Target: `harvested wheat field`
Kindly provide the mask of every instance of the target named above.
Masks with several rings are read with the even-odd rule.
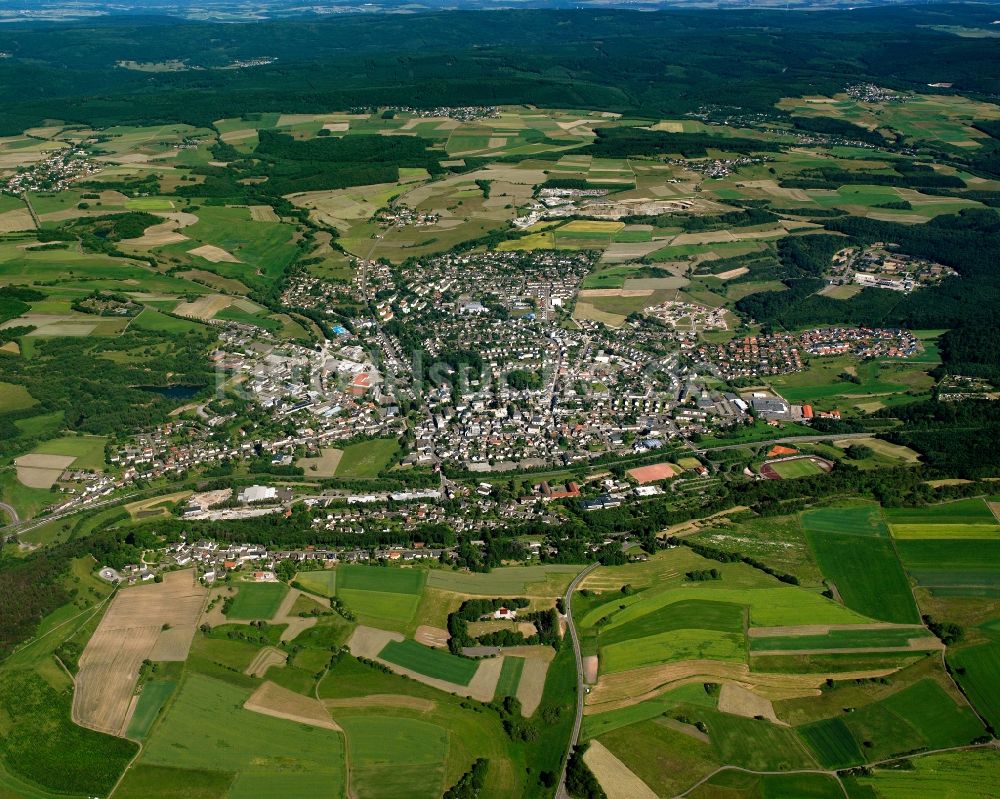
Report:
[[[380,708],[400,708],[413,710],[423,713],[433,712],[437,706],[437,702],[427,699],[408,695],[394,694],[374,694],[366,696],[323,700],[323,704],[329,709]]]
[[[421,625],[416,629],[414,637],[417,642],[432,647],[446,647],[449,639],[450,635],[446,629],[434,627],[426,625]]]
[[[324,478],[333,477],[343,455],[343,450],[335,448],[326,447],[321,449],[319,457],[305,457],[297,460],[296,465],[304,470],[306,476]]]
[[[293,721],[315,727],[341,732],[341,727],[332,720],[323,704],[320,700],[298,694],[271,682],[264,682],[244,704],[245,709],[273,717]]]
[[[122,244],[146,248],[157,246],[161,246],[188,241],[187,237],[177,231],[177,223],[171,220],[153,225],[145,229],[142,236],[123,240]]]
[[[517,688],[516,697],[521,703],[522,715],[529,717],[536,711],[541,701],[549,665],[549,661],[539,658],[526,658]],[[551,647],[545,647],[551,651]]]
[[[47,489],[54,485],[66,468],[77,459],[73,456],[65,456],[34,453],[21,456],[15,459],[16,472],[18,480],[22,485],[33,488]]]
[[[165,574],[163,583],[143,585],[122,590],[118,593],[80,658],[73,703],[73,718],[79,724],[114,735],[123,736],[142,660],[181,661],[186,659],[207,592],[195,582],[193,569]]]
[[[211,319],[218,313],[227,307],[232,303],[232,298],[219,294],[211,294],[200,297],[192,302],[183,302],[176,306],[174,313],[181,316],[203,320]]]
[[[597,740],[592,740],[584,756],[584,761],[594,774],[609,799],[657,799],[657,795],[620,760]]]
[[[248,206],[253,221],[262,222],[280,222],[279,218],[271,206],[263,205],[256,205],[252,206]]]
[[[352,655],[365,658],[376,659],[379,654],[390,641],[401,641],[405,639],[402,634],[365,626],[358,625],[347,642]]]
[[[243,672],[252,677],[263,678],[270,667],[281,667],[285,665],[288,657],[287,653],[281,651],[273,647],[268,646],[263,648],[255,657],[248,667]]]
[[[212,245],[203,245],[189,250],[188,254],[200,257],[213,263],[227,262],[230,263],[242,263],[238,258],[222,248]]]
[[[761,716],[777,724],[785,724],[777,719],[771,701],[736,683],[724,683],[721,689],[718,705],[720,711],[750,718]]]
[[[0,233],[22,231],[35,229],[35,223],[30,213],[26,208],[0,213]]]

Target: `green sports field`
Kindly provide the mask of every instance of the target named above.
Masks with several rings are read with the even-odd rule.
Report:
[[[244,620],[270,620],[275,614],[289,590],[288,586],[282,583],[240,583],[237,593],[227,614],[230,618]]]
[[[825,473],[823,469],[813,461],[807,458],[800,458],[792,460],[775,462],[768,464],[782,479],[790,479],[811,476],[818,474]]]
[[[882,520],[878,508],[872,505],[844,508],[828,508],[802,513],[801,520],[810,546],[825,577],[834,584],[847,606],[874,619],[899,623],[918,623],[919,617],[905,573],[897,557],[888,530]]]
[[[378,655],[382,659],[432,678],[443,680],[460,685],[468,685],[479,667],[478,661],[453,655],[449,652],[424,646],[410,639],[400,641],[390,641]]]

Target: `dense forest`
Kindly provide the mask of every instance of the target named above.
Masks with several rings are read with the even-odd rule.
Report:
[[[393,104],[415,106],[528,103],[664,115],[712,107],[771,114],[780,97],[841,92],[845,80],[870,80],[896,87],[926,90],[927,84],[947,80],[961,93],[990,95],[1000,91],[991,39],[959,37],[929,26],[987,27],[995,16],[989,7],[951,5],[860,9],[791,15],[783,11],[666,11],[640,14],[608,10],[516,10],[370,16],[358,15],[226,25],[148,18],[112,19],[51,25],[7,25],[0,33],[0,50],[12,55],[0,61],[0,135],[17,133],[45,119],[56,118],[103,127],[124,122],[182,121],[204,126],[222,117],[265,111],[287,112]],[[116,67],[118,61],[185,61],[194,69],[174,72],[138,72]],[[220,69],[237,59],[276,58],[275,63],[251,69]]]

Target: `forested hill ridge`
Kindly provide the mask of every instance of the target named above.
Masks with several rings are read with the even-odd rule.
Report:
[[[395,104],[420,107],[518,103],[593,108],[658,115],[684,113],[702,106],[727,106],[770,115],[781,96],[834,93],[842,88],[843,75],[911,90],[942,82],[961,92],[994,97],[1000,90],[994,68],[995,46],[991,37],[957,36],[956,31],[988,31],[997,13],[987,4],[862,9],[791,15],[783,11],[666,11],[640,14],[610,10],[526,10],[299,19],[223,25],[201,22],[127,17],[83,22],[4,26],[0,41],[0,100],[5,107],[0,133],[13,134],[45,119],[56,118],[102,126],[124,122],[180,121],[198,125],[250,111],[301,111]],[[153,70],[119,65],[166,64]],[[155,103],[136,98],[156,95]]]

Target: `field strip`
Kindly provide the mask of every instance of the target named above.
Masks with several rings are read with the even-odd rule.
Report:
[[[336,699],[326,699],[322,701],[326,708],[333,710],[341,708],[362,708],[379,707],[411,709],[424,713],[432,713],[438,704],[434,701],[419,697],[399,694],[372,694],[367,696]]]
[[[529,658],[525,660],[520,679],[517,686],[516,697],[521,703],[521,712],[524,717],[530,717],[537,709],[540,704],[542,697],[549,664],[546,660]]]
[[[584,761],[594,774],[609,799],[657,799],[657,794],[621,761],[597,740],[592,740],[584,755]]]
[[[735,682],[770,698],[794,696],[819,696],[821,686],[828,678],[847,680],[886,676],[899,670],[894,668],[825,673],[802,674],[752,673],[746,664],[706,660],[694,660],[653,666],[603,676],[585,699],[585,714],[589,715],[627,707],[655,697],[671,689],[695,682]]]
[[[274,647],[264,647],[254,658],[244,671],[245,674],[254,677],[264,677],[268,669],[273,666],[283,666],[287,661],[288,655]]]
[[[331,718],[320,700],[295,693],[272,682],[264,682],[244,704],[245,709],[265,715],[343,733],[342,728]]]
[[[865,654],[888,653],[901,653],[922,651],[943,650],[945,645],[936,638],[925,636],[919,638],[909,639],[908,646],[864,647],[840,648],[834,647],[799,649],[753,650],[753,656],[759,656],[814,655],[831,654]]]
[[[415,632],[414,638],[417,642],[427,646],[436,647],[443,647],[447,645],[450,635],[446,629],[425,625],[419,625]]]
[[[753,627],[748,632],[749,637],[801,636],[824,635],[832,631],[841,630],[851,631],[866,630],[912,629],[916,631],[921,631],[925,629],[921,624],[896,624],[888,623],[837,624],[799,625],[768,627]]]

